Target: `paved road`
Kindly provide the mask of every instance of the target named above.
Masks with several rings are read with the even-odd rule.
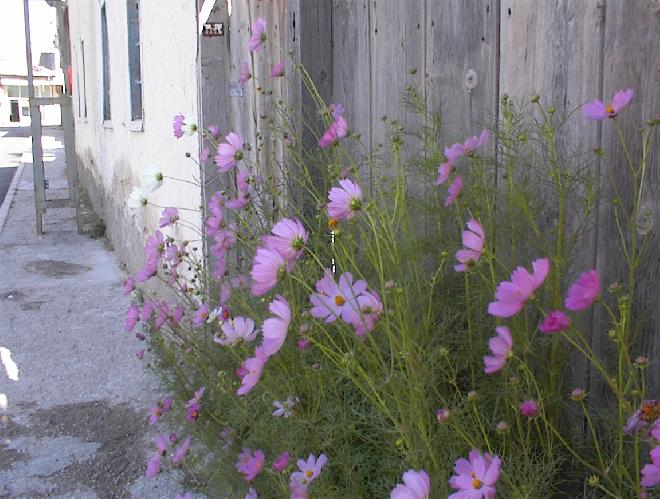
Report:
[[[0,205],[2,205],[9,187],[19,164],[23,153],[29,151],[31,144],[29,127],[0,127]]]

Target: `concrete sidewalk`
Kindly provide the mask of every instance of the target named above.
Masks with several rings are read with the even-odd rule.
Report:
[[[26,164],[0,235],[0,427],[0,497],[171,497],[183,491],[175,476],[162,474],[148,481],[144,476],[148,454],[152,453],[154,435],[148,435],[147,418],[150,406],[160,395],[157,379],[148,371],[148,354],[140,361],[135,353],[145,345],[123,331],[123,319],[129,300],[121,294],[122,273],[103,241],[76,234],[74,209],[50,210],[44,217],[44,236],[36,237],[31,164]],[[67,196],[61,132],[49,130],[44,142],[46,157],[46,175],[50,182],[49,198]]]

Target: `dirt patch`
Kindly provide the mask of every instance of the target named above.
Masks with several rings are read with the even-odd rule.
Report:
[[[66,494],[74,489],[86,488],[91,489],[101,498],[128,497],[127,487],[142,474],[146,461],[143,438],[146,420],[145,415],[134,410],[126,404],[111,405],[104,401],[61,405],[48,409],[40,409],[31,415],[29,424],[24,426],[14,423],[10,418],[0,425],[0,434],[5,442],[20,436],[47,437],[69,436],[85,442],[99,443],[100,447],[90,458],[73,463],[47,477],[55,487],[53,494]],[[4,445],[0,449],[0,470],[9,468],[14,462],[30,460],[24,453],[13,451],[7,454]]]
[[[91,267],[79,264],[69,262],[54,260],[38,260],[26,263],[23,267],[23,269],[29,272],[36,273],[49,277],[56,278],[62,278],[73,275],[81,274],[90,271]]]
[[[45,302],[43,301],[36,301],[32,302],[29,302],[21,304],[21,309],[24,310],[39,310]]]

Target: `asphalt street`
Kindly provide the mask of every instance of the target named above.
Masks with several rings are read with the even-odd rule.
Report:
[[[0,127],[0,205],[2,205],[17,168],[20,163],[23,152],[29,152],[31,145],[30,127]]]

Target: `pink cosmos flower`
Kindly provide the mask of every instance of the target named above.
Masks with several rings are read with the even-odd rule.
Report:
[[[165,208],[162,212],[161,217],[159,220],[159,227],[162,228],[172,225],[177,222],[179,218],[178,215],[178,209],[169,207],[171,208]]]
[[[260,296],[270,291],[287,273],[293,269],[293,262],[288,262],[277,252],[271,249],[260,247],[256,251],[251,272],[252,282],[251,293],[256,296]]]
[[[234,199],[227,200],[225,204],[229,209],[241,209],[248,205],[250,200],[248,180],[250,177],[249,173],[242,171],[237,173],[236,181],[237,185],[237,197]]]
[[[264,321],[262,326],[263,336],[262,346],[264,354],[269,357],[273,355],[280,350],[286,339],[289,325],[291,318],[291,312],[289,304],[285,298],[279,295],[269,304],[269,310],[274,317],[270,317]]]
[[[357,301],[359,312],[359,317],[355,320],[353,324],[355,328],[357,336],[362,336],[372,331],[373,331],[380,316],[383,311],[383,305],[377,292],[375,291],[366,290],[361,295],[357,297]]]
[[[353,324],[359,320],[359,305],[357,299],[367,288],[367,284],[364,280],[359,280],[353,283],[353,275],[347,272],[341,275],[339,280],[339,284],[335,283],[334,277],[329,269],[325,269],[323,278],[316,283],[316,290],[318,291],[310,296],[310,301],[313,306],[310,312],[313,317],[320,319],[324,319],[326,323],[330,323],[341,317],[346,323]]]
[[[266,247],[277,252],[286,260],[294,260],[299,258],[302,253],[303,248],[308,239],[308,234],[303,225],[298,219],[293,220],[286,218],[276,223],[271,230],[273,235],[264,236],[263,243]]]
[[[172,457],[172,462],[175,466],[181,463],[186,456],[189,452],[190,444],[190,437],[186,437],[180,446],[177,448]]]
[[[602,120],[610,118],[615,118],[622,109],[630,103],[634,95],[633,89],[624,90],[620,90],[616,92],[610,104],[606,105],[601,100],[595,100],[585,104],[583,111],[584,118],[588,120]]]
[[[136,352],[136,357],[141,360],[144,358],[145,350],[146,349],[142,349]]]
[[[660,400],[643,400],[640,408],[631,416],[629,418],[624,426],[623,430],[625,434],[630,435],[636,434],[643,430],[650,424],[655,422],[656,420],[660,421]]]
[[[194,392],[193,398],[191,398],[188,402],[187,400],[186,407],[187,407],[195,403],[199,403],[205,392],[205,386],[203,386]]]
[[[195,402],[196,403],[193,403],[187,407],[186,420],[192,423],[196,422],[199,417],[201,409],[201,405],[199,403]]]
[[[214,137],[218,137],[220,134],[220,129],[218,125],[216,124],[210,124],[208,128],[208,132]]]
[[[351,219],[362,207],[363,195],[361,188],[358,184],[348,179],[339,180],[340,187],[333,187],[328,194],[329,202],[327,208],[329,216],[338,221]]]
[[[463,186],[463,182],[461,177],[457,175],[448,189],[448,196],[444,203],[444,207],[447,207],[454,203],[460,194]]]
[[[476,150],[485,145],[489,137],[489,133],[487,129],[484,129],[478,139],[476,136],[469,138],[464,142],[463,147],[463,154],[468,157],[472,155]]]
[[[660,419],[657,419],[652,428],[650,432],[651,436],[658,442],[660,442]]]
[[[497,335],[493,337],[489,340],[489,347],[493,355],[491,356],[484,356],[483,358],[485,366],[484,372],[487,374],[492,374],[501,370],[510,356],[512,349],[512,337],[509,329],[505,326],[501,326],[496,328]]]
[[[338,144],[339,139],[346,137],[348,133],[348,124],[343,116],[338,116],[335,120],[324,133],[318,143],[321,148],[326,148]]]
[[[268,359],[268,357],[264,352],[263,347],[260,346],[255,349],[255,356],[247,359],[242,363],[241,367],[244,371],[242,378],[242,383],[237,391],[237,395],[241,396],[251,391],[257,384],[262,374],[264,366]]]
[[[329,109],[332,116],[333,120],[337,120],[338,118],[343,116],[345,110],[342,104],[336,104],[332,103],[334,104],[330,104]]]
[[[282,77],[284,74],[285,66],[283,62],[279,62],[275,64],[274,64],[271,70],[270,75],[272,77]]]
[[[225,138],[227,142],[219,145],[217,151],[215,158],[215,162],[221,172],[226,172],[236,166],[237,162],[243,159],[243,154],[242,149],[244,145],[244,141],[241,135],[233,132],[230,132]]]
[[[199,160],[200,160],[200,164],[204,165],[207,161],[210,155],[210,151],[209,147],[203,147],[200,153]]]
[[[149,236],[145,245],[145,253],[149,262],[157,262],[164,253],[165,249],[165,240],[163,234],[160,230],[156,230],[155,234],[153,236]]]
[[[325,454],[321,454],[318,459],[311,453],[306,461],[301,459],[297,461],[299,471],[292,473],[290,480],[290,488],[292,489],[301,488],[305,490],[307,489],[314,479],[318,477],[327,461],[327,458]]]
[[[580,274],[577,281],[570,286],[564,303],[567,309],[574,311],[581,311],[590,307],[598,297],[601,291],[601,284],[597,272],[594,270]]]
[[[403,484],[399,484],[391,491],[390,498],[393,499],[428,499],[430,496],[430,480],[427,474],[424,470],[416,471],[411,469],[403,474]]]
[[[464,272],[475,263],[479,260],[482,254],[484,243],[485,233],[480,223],[474,219],[470,219],[467,224],[468,230],[462,232],[462,241],[464,249],[458,250],[455,256],[460,263],[453,268],[458,272]]]
[[[440,185],[447,181],[452,172],[455,170],[455,164],[456,163],[452,162],[441,163],[438,169],[438,176],[436,180],[436,185]]]
[[[158,266],[158,261],[147,261],[144,267],[137,272],[136,277],[137,282],[145,282],[157,274]]]
[[[529,418],[535,417],[538,413],[539,409],[538,403],[534,400],[530,399],[531,400],[527,400],[520,404],[519,409],[521,414]]]
[[[135,290],[135,283],[133,278],[129,277],[124,281],[123,288],[123,295],[127,295],[131,293],[131,292]]]
[[[161,470],[161,453],[157,453],[147,462],[146,477],[148,478],[152,478],[159,474]]]
[[[282,472],[288,465],[290,457],[288,452],[284,452],[278,456],[273,463],[272,469],[277,472]]]
[[[209,316],[210,308],[208,304],[202,303],[197,309],[194,314],[192,322],[195,326],[200,327],[204,325]]]
[[[248,62],[247,61],[243,63],[242,69],[239,76],[239,85],[244,86],[247,81],[252,77],[252,75],[250,71],[250,66]]]
[[[240,340],[247,342],[251,342],[256,338],[258,331],[254,329],[254,322],[252,319],[239,316],[223,323],[221,327],[224,336],[221,338],[217,336],[214,336],[214,341],[224,346],[230,346],[235,344]]]
[[[546,257],[532,262],[533,273],[530,274],[525,268],[519,267],[512,272],[511,281],[504,281],[499,284],[495,293],[496,301],[489,304],[488,311],[491,315],[498,317],[510,317],[518,313],[523,307],[526,301],[531,297],[535,290],[541,286],[545,280],[549,271],[549,261]]]
[[[311,341],[309,338],[305,337],[297,340],[296,345],[298,349],[302,351],[305,350],[309,349],[311,346]]]
[[[459,491],[450,495],[447,499],[486,499],[495,497],[496,489],[496,484],[499,478],[500,474],[501,461],[499,457],[494,457],[487,452],[482,455],[477,449],[473,449],[469,454],[469,461],[463,458],[457,460],[454,467],[454,473],[449,482],[450,486]]]
[[[252,25],[251,30],[252,34],[250,38],[248,46],[251,52],[255,52],[259,50],[267,38],[266,33],[266,22],[262,18],[258,18]]]
[[[137,304],[133,303],[129,307],[127,311],[125,320],[124,325],[124,329],[126,333],[132,331],[139,320],[139,308]]]
[[[140,313],[139,319],[144,322],[150,320],[153,314],[154,310],[154,304],[151,300],[147,300],[143,305],[142,309]]]
[[[185,121],[185,117],[180,113],[174,117],[172,127],[175,138],[180,138],[184,135],[183,128]]]
[[[263,470],[265,461],[265,456],[262,450],[258,449],[253,453],[250,449],[244,448],[242,452],[239,454],[239,458],[235,466],[238,471],[243,474],[246,481],[251,482]]]
[[[156,439],[156,449],[161,455],[165,455],[166,453],[169,441],[165,435],[159,434]]]
[[[642,478],[641,481],[641,485],[645,487],[654,487],[660,483],[660,446],[657,446],[650,451],[651,463],[646,464],[641,471]]]
[[[464,148],[463,144],[456,143],[451,146],[444,149],[444,154],[447,159],[447,162],[453,164],[464,154]]]
[[[561,311],[550,311],[540,325],[539,328],[540,331],[547,334],[552,333],[560,332],[566,330],[570,325],[570,320],[568,316]]]

